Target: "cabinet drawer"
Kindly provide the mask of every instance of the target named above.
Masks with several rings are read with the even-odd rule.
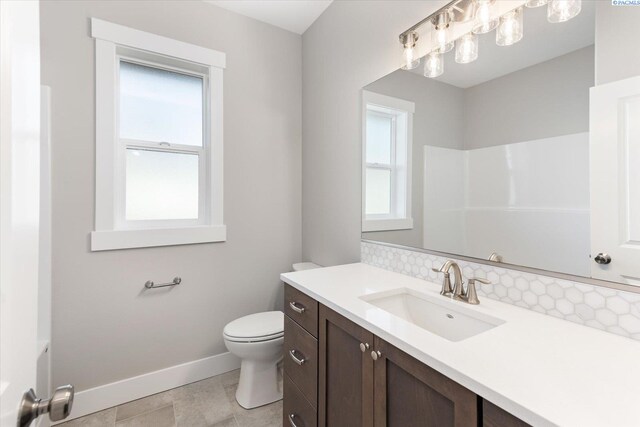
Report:
[[[317,356],[318,352],[317,348],[317,340],[289,317],[285,315],[284,342],[284,371],[296,385],[311,404],[316,408],[317,396],[317,373],[318,365]]]
[[[305,329],[312,335],[317,338],[318,334],[318,303],[313,299],[302,292],[294,288],[287,284],[285,284],[285,314],[287,315]]]
[[[285,373],[284,378],[283,422],[283,427],[317,427],[317,415],[315,409],[309,403],[291,379]]]

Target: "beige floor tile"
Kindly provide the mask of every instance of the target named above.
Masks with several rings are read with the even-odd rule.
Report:
[[[63,423],[59,424],[59,426],[64,427],[113,427],[115,424],[116,412],[116,408],[110,408],[105,410],[79,418]]]
[[[141,415],[117,422],[115,427],[175,427],[176,423],[174,413],[174,409],[172,404],[163,407]]]
[[[225,420],[234,416],[233,408],[227,397],[223,386],[220,380],[209,379],[185,387],[185,394],[181,398],[174,401],[176,420],[178,427],[187,427],[208,426]]]
[[[241,408],[235,413],[235,417],[240,427],[282,427],[282,400],[274,403],[249,410],[246,410]]]
[[[209,427],[239,427],[234,417],[232,417],[214,424]]]
[[[173,402],[173,396],[171,392],[166,392],[160,393],[136,400],[123,404],[117,407],[116,416],[116,422],[120,421],[165,407]]]

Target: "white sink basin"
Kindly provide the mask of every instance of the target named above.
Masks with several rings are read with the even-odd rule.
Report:
[[[429,295],[405,288],[361,296],[361,299],[391,314],[451,341],[460,341],[491,329],[503,323],[503,320],[467,309],[464,302],[458,302],[449,300],[443,296]]]

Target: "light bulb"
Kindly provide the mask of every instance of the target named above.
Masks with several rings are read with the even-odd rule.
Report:
[[[478,36],[472,33],[468,33],[456,41],[455,62],[463,64],[469,63],[475,61],[478,57]]]
[[[525,4],[526,7],[530,8],[534,8],[542,6],[547,4],[548,2],[548,0],[527,0],[527,1]]]
[[[515,44],[523,38],[523,8],[521,7],[515,9],[500,17],[500,22],[496,34],[496,43],[500,46],[507,46]]]
[[[498,23],[498,19],[494,17],[491,9],[494,2],[494,0],[474,0],[475,8],[473,31],[474,34],[483,34],[491,31],[497,27]]]
[[[415,47],[418,39],[418,34],[412,31],[412,32],[405,34],[401,35],[401,42],[403,46],[402,63],[401,68],[405,70],[409,70],[414,69],[418,67],[420,63],[420,58],[416,57]]]
[[[548,22],[555,23],[564,22],[573,18],[579,14],[581,10],[581,0],[550,0],[548,4],[547,15]]]
[[[432,47],[442,53],[450,52],[453,48],[455,42],[451,41],[451,25],[449,12],[445,11],[436,16],[432,21],[435,30],[432,33]]]
[[[442,53],[438,51],[432,51],[427,55],[425,59],[424,70],[424,77],[434,78],[439,76],[443,74],[443,62]]]

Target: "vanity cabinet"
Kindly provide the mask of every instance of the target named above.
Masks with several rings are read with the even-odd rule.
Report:
[[[431,427],[461,427],[478,425],[478,398],[476,394],[381,339],[375,336],[373,349],[376,359],[374,363],[374,427],[412,426]]]
[[[285,320],[283,425],[287,427],[345,427],[526,427],[525,423],[452,380],[339,314],[290,286],[285,284]]]
[[[320,304],[319,311],[319,388],[318,425],[323,426],[373,426],[373,403],[374,399],[373,388],[374,383],[373,360],[370,353],[374,338],[373,334],[324,306]]]

